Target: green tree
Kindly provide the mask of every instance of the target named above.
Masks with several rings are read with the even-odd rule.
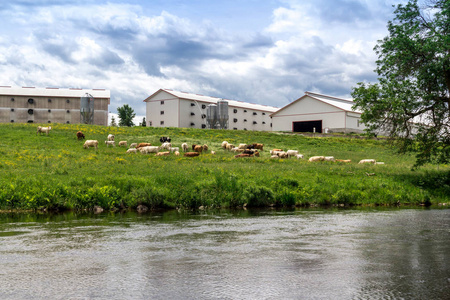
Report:
[[[429,0],[426,5],[419,6],[416,0],[411,0],[405,5],[398,5],[395,10],[395,18],[388,22],[389,35],[379,42],[374,49],[378,57],[376,70],[379,82],[375,84],[359,83],[352,91],[352,95],[356,103],[354,107],[362,110],[362,120],[368,128],[368,132],[386,132],[397,146],[401,153],[412,151],[416,153],[416,167],[430,162],[443,163],[450,161],[450,4],[449,0]]]
[[[134,110],[129,106],[130,105],[125,104],[121,107],[119,107],[117,108],[119,120],[119,126],[127,126],[129,127],[134,126],[133,119],[135,116]]]
[[[111,121],[110,126],[114,127],[118,126],[117,125],[116,121],[113,115],[111,118]]]

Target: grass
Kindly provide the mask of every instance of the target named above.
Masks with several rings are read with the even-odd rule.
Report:
[[[415,171],[410,170],[415,161],[413,156],[399,156],[382,141],[340,137],[321,138],[268,132],[186,129],[182,128],[110,127],[87,125],[53,124],[49,136],[36,134],[37,124],[0,124],[0,209],[80,209],[91,208],[97,205],[107,209],[135,208],[141,204],[154,208],[179,208],[257,206],[366,205],[436,205],[449,202],[450,192],[450,169],[448,165],[422,167]],[[125,154],[126,148],[106,147],[104,142],[109,133],[116,135],[116,144],[121,140],[131,142],[148,142],[159,146],[159,136],[171,136],[173,146],[180,146],[183,142],[208,145],[216,154],[205,153],[195,158],[178,156],[157,157],[153,154]],[[259,142],[266,146],[260,158],[235,159],[232,153],[219,148],[223,140],[234,144]],[[269,148],[296,149],[306,156],[304,160],[291,159],[281,160],[270,159]],[[308,163],[307,158],[315,155],[326,155],[341,159],[352,159],[350,164],[328,162]],[[83,149],[83,141],[77,141],[75,133],[81,129],[87,139],[98,139],[99,149]],[[358,160],[371,157],[386,165],[358,165]]]

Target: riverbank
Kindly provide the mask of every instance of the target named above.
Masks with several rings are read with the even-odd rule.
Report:
[[[0,209],[36,209],[43,210],[92,209],[97,206],[105,210],[137,209],[141,204],[149,209],[165,208],[188,208],[294,206],[345,206],[366,205],[391,206],[396,205],[437,205],[450,202],[450,169],[448,165],[422,167],[418,170],[410,171],[415,159],[411,156],[398,156],[383,140],[311,137],[264,132],[135,127],[131,128],[84,125],[53,124],[49,136],[36,134],[37,124],[0,124],[2,135],[0,143]],[[166,156],[127,154],[125,147],[107,147],[104,142],[108,134],[114,134],[116,143],[123,140],[131,143],[148,142],[158,146],[160,136],[171,136],[173,146],[180,147],[181,143],[209,145],[209,150],[198,157]],[[246,143],[261,143],[265,145],[260,157],[234,159],[234,153],[221,149],[220,144],[225,140],[233,144]],[[275,148],[298,150],[306,159],[270,159],[269,150]],[[351,159],[352,163],[332,162],[309,163],[306,158],[316,155],[333,156],[337,159]],[[99,149],[83,149],[83,141],[78,141],[75,134],[80,129],[88,139],[99,140]],[[358,160],[372,158],[385,163],[382,165],[359,165]]]

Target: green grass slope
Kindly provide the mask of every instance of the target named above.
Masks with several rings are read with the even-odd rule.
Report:
[[[49,136],[36,134],[37,124],[0,124],[0,209],[78,209],[91,208],[97,205],[107,209],[135,208],[141,204],[151,208],[176,208],[259,206],[364,205],[409,205],[440,204],[449,202],[450,192],[450,175],[449,166],[427,166],[415,171],[410,171],[415,159],[411,156],[398,156],[383,141],[332,137],[326,138],[303,137],[299,135],[264,132],[135,127],[131,128],[85,125],[53,124]],[[183,142],[208,145],[216,154],[205,153],[193,158],[172,155],[159,158],[153,154],[127,154],[124,147],[106,147],[104,142],[108,134],[115,134],[116,144],[123,140],[130,143],[149,142],[153,145],[160,145],[159,136],[171,136],[173,146],[180,146]],[[260,157],[235,159],[233,153],[219,148],[223,140],[233,144],[246,143],[263,143],[265,147]],[[270,159],[269,150],[274,148],[294,149],[305,155],[305,159]],[[322,162],[312,163],[307,161],[308,157],[317,155],[333,156],[338,159],[352,159],[351,163]],[[77,141],[76,134],[80,129],[88,139],[99,140],[99,150],[82,148],[84,141]],[[382,165],[359,165],[358,160],[366,158],[373,158],[386,164]]]

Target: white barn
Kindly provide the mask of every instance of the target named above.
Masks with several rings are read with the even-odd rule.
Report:
[[[227,129],[268,131],[272,131],[272,121],[270,115],[279,109],[275,107],[262,105],[195,94],[164,89],[160,89],[143,101],[146,102],[146,126],[159,127],[200,128],[208,128],[207,119],[207,111],[208,105],[215,104],[219,101],[224,100],[228,103],[228,124]]]
[[[351,100],[342,99],[310,92],[305,92],[305,95],[278,110],[272,114],[273,131],[306,132],[315,132],[319,133],[338,132],[351,133],[349,132],[362,133],[365,127],[361,120],[361,111],[353,110],[352,107],[355,103]]]

